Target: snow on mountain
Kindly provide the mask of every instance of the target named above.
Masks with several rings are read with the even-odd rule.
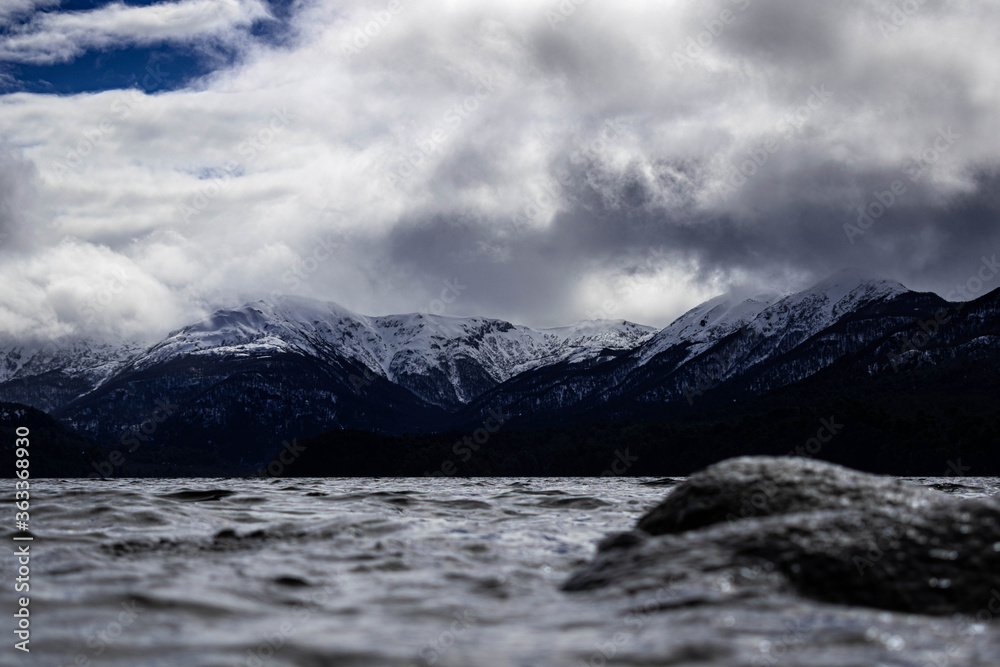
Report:
[[[656,329],[624,321],[589,321],[565,327],[537,330],[496,319],[413,314],[372,317],[355,313],[336,304],[297,297],[280,297],[272,302],[258,301],[233,310],[219,311],[206,319],[173,333],[133,362],[136,371],[187,355],[242,356],[292,352],[321,359],[334,354],[358,363],[372,372],[407,387],[434,403],[468,402],[484,389],[483,382],[498,384],[527,369],[566,360],[576,361],[597,356],[604,349],[630,349],[652,337]],[[434,377],[450,385],[451,389],[426,389],[427,377]],[[467,368],[469,362],[488,376]]]
[[[728,335],[746,326],[765,336],[791,337],[801,340],[830,326],[846,314],[878,299],[890,298],[908,291],[902,284],[863,271],[844,269],[805,290],[785,296],[772,292],[764,292],[745,298],[736,293],[721,295],[696,306],[655,335],[638,353],[641,364],[677,344],[691,344],[687,358],[692,358]]]
[[[910,291],[899,283],[853,269],[844,269],[802,291],[776,299],[770,294],[742,302],[720,313],[716,325],[708,324],[704,341],[699,340],[698,332],[682,329],[682,339],[702,343],[691,346],[690,359],[731,333],[740,330],[741,334],[724,354],[715,358],[725,360],[721,368],[716,368],[712,375],[715,381],[721,381],[771,362],[801,345],[812,337],[834,325],[844,317],[876,302],[889,300]],[[781,370],[781,383],[789,383],[807,376],[832,362],[837,355],[828,353],[820,356],[811,355],[812,362],[802,364],[794,372],[790,369]],[[763,391],[773,387],[776,380],[772,380],[757,388]],[[708,308],[709,315],[722,307]]]
[[[895,281],[883,279],[868,273],[846,268],[806,289],[782,298],[751,320],[749,327],[766,336],[778,335],[782,337],[791,336],[798,340],[802,340],[830,326],[847,314],[878,300],[888,299],[909,292],[907,288]]]
[[[639,352],[646,361],[673,345],[690,344],[683,359],[675,363],[674,368],[686,367],[696,380],[710,386],[740,376],[751,391],[761,393],[803,379],[834,362],[840,356],[864,344],[870,337],[882,334],[882,328],[892,325],[894,318],[876,317],[880,327],[862,323],[858,331],[829,335],[822,341],[813,341],[808,348],[802,346],[849,315],[877,302],[886,303],[902,294],[913,294],[900,283],[848,268],[839,272],[802,291],[776,299],[773,295],[761,295],[742,301],[728,297],[718,297],[690,311],[665,329]],[[659,387],[654,385],[649,394],[650,401],[673,400],[677,389]],[[698,356],[734,332],[724,348],[702,358]],[[805,351],[804,358],[785,357],[794,350]],[[693,381],[689,378],[681,381],[680,388]]]
[[[135,342],[95,342],[77,338],[68,338],[39,342],[16,343],[0,346],[0,384],[50,373],[60,373],[66,376],[84,379],[95,386],[115,373],[129,359],[142,350],[143,346]]]
[[[76,338],[65,338],[55,340],[0,344],[0,400],[24,403],[41,410],[49,412],[70,401],[95,389],[125,366],[130,359],[142,350],[142,346],[133,342],[118,343],[108,342],[99,343]]]
[[[71,338],[42,345],[0,345],[0,399],[24,401],[48,411],[95,389],[111,378],[147,370],[180,359],[219,361],[291,355],[347,373],[366,374],[368,378],[348,377],[351,386],[377,376],[406,389],[427,402],[448,409],[458,408],[518,375],[545,367],[550,376],[546,401],[556,401],[571,388],[566,374],[588,369],[579,379],[578,398],[595,391],[610,395],[618,384],[650,386],[653,398],[667,400],[674,390],[656,390],[657,380],[690,365],[695,374],[698,360],[722,340],[734,341],[711,369],[712,381],[723,381],[786,353],[859,308],[908,292],[901,284],[854,271],[842,271],[805,290],[782,298],[772,293],[722,295],[693,308],[661,331],[626,321],[587,321],[564,327],[535,329],[492,318],[410,314],[373,317],[358,314],[334,303],[288,296],[221,311],[175,332],[147,350],[137,344],[95,343]],[[827,345],[821,358],[799,363],[796,373],[810,373],[832,362],[843,346]],[[603,376],[598,369],[612,359],[620,359]],[[756,381],[763,390],[775,383],[769,377]]]
[[[770,292],[746,297],[746,292],[718,296],[690,310],[643,344],[602,364],[592,365],[583,373],[546,368],[523,376],[484,395],[471,406],[470,413],[476,415],[489,406],[499,405],[518,417],[543,422],[558,414],[575,416],[607,408],[616,418],[633,413],[639,405],[652,412],[667,404],[689,405],[691,398],[734,381],[727,389],[733,395],[762,394],[812,375],[913,317],[912,307],[923,298],[897,283],[846,270],[819,282],[804,291],[779,298]],[[894,307],[895,296],[912,296],[910,306]]]
[[[660,353],[674,346],[684,343],[692,343],[687,358],[695,356],[722,338],[743,327],[780,298],[777,293],[764,292],[745,299],[733,294],[720,295],[701,304],[690,310],[662,330],[647,343],[638,353],[638,358],[642,364]]]

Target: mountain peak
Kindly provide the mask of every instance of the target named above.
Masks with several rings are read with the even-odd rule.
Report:
[[[695,344],[688,354],[693,354],[752,321],[756,316],[776,302],[781,296],[776,292],[764,292],[752,293],[746,290],[736,289],[708,300],[689,310],[657,334],[651,342],[641,351],[640,358],[643,362],[673,346],[682,343],[691,343]]]
[[[366,367],[368,371],[409,389],[429,403],[452,406],[470,400],[488,387],[530,368],[565,361],[574,362],[600,358],[606,349],[629,350],[654,335],[656,329],[622,321],[588,322],[555,329],[535,329],[492,318],[447,316],[421,313],[374,316],[360,315],[336,303],[296,296],[276,295],[268,299],[249,302],[238,308],[221,310],[172,334],[136,361],[135,368],[145,368],[180,357],[209,357],[227,359],[276,356],[289,353],[313,358],[336,366],[344,361]]]
[[[804,293],[821,293],[826,294],[834,304],[860,288],[864,288],[869,292],[873,293],[877,292],[879,296],[892,296],[910,291],[898,281],[888,279],[874,271],[853,267],[848,267],[840,270],[816,283],[811,287],[804,291]]]
[[[805,338],[833,324],[846,314],[877,301],[894,298],[910,291],[896,281],[886,279],[869,271],[854,269],[843,269],[803,290],[786,296],[761,312],[751,325],[757,331],[767,336],[777,335],[780,339],[790,335],[797,340]]]

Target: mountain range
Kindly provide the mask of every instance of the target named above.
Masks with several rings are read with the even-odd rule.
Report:
[[[842,387],[875,379],[921,378],[928,367],[940,374],[969,366],[1000,368],[1000,290],[966,303],[951,303],[934,294],[910,291],[897,282],[844,270],[800,292],[783,296],[770,293],[719,296],[695,307],[662,330],[625,321],[588,321],[561,328],[535,329],[496,319],[415,314],[373,317],[356,314],[336,304],[285,296],[221,311],[174,332],[152,346],[73,339],[37,344],[13,340],[0,347],[0,401],[25,405],[45,412],[77,433],[122,452],[120,459],[166,474],[170,469],[253,470],[293,440],[345,429],[387,434],[476,431],[493,415],[503,415],[504,429],[544,429],[602,420],[622,422],[680,418],[806,387]]]

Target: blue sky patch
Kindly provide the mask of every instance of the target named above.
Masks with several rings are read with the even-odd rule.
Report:
[[[239,62],[242,54],[233,46],[210,36],[191,44],[166,41],[146,46],[124,45],[88,50],[68,62],[38,65],[12,62],[0,63],[0,93],[23,92],[66,95],[137,87],[148,92],[177,90],[190,86],[192,82],[213,72],[229,68]],[[267,0],[273,19],[255,21],[247,31],[257,42],[276,47],[290,45],[293,34],[290,22],[296,0]],[[115,3],[131,6],[146,6],[170,4],[154,0],[64,0],[58,7],[15,18],[12,25],[0,27],[0,35],[11,35],[40,14],[74,11],[90,11]]]

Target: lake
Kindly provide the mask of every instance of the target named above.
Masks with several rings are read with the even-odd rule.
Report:
[[[11,632],[0,649],[3,664],[222,667],[337,666],[750,665],[1000,665],[1000,630],[994,624],[819,603],[780,595],[717,602],[669,581],[656,597],[563,592],[559,586],[594,555],[595,543],[609,533],[630,529],[643,512],[663,498],[679,480],[622,478],[437,478],[409,479],[332,479],[36,480],[32,481],[31,657],[14,650]],[[979,478],[915,479],[969,497],[998,494],[1000,480]],[[15,610],[13,582],[17,569],[10,532],[0,546],[3,610]]]

